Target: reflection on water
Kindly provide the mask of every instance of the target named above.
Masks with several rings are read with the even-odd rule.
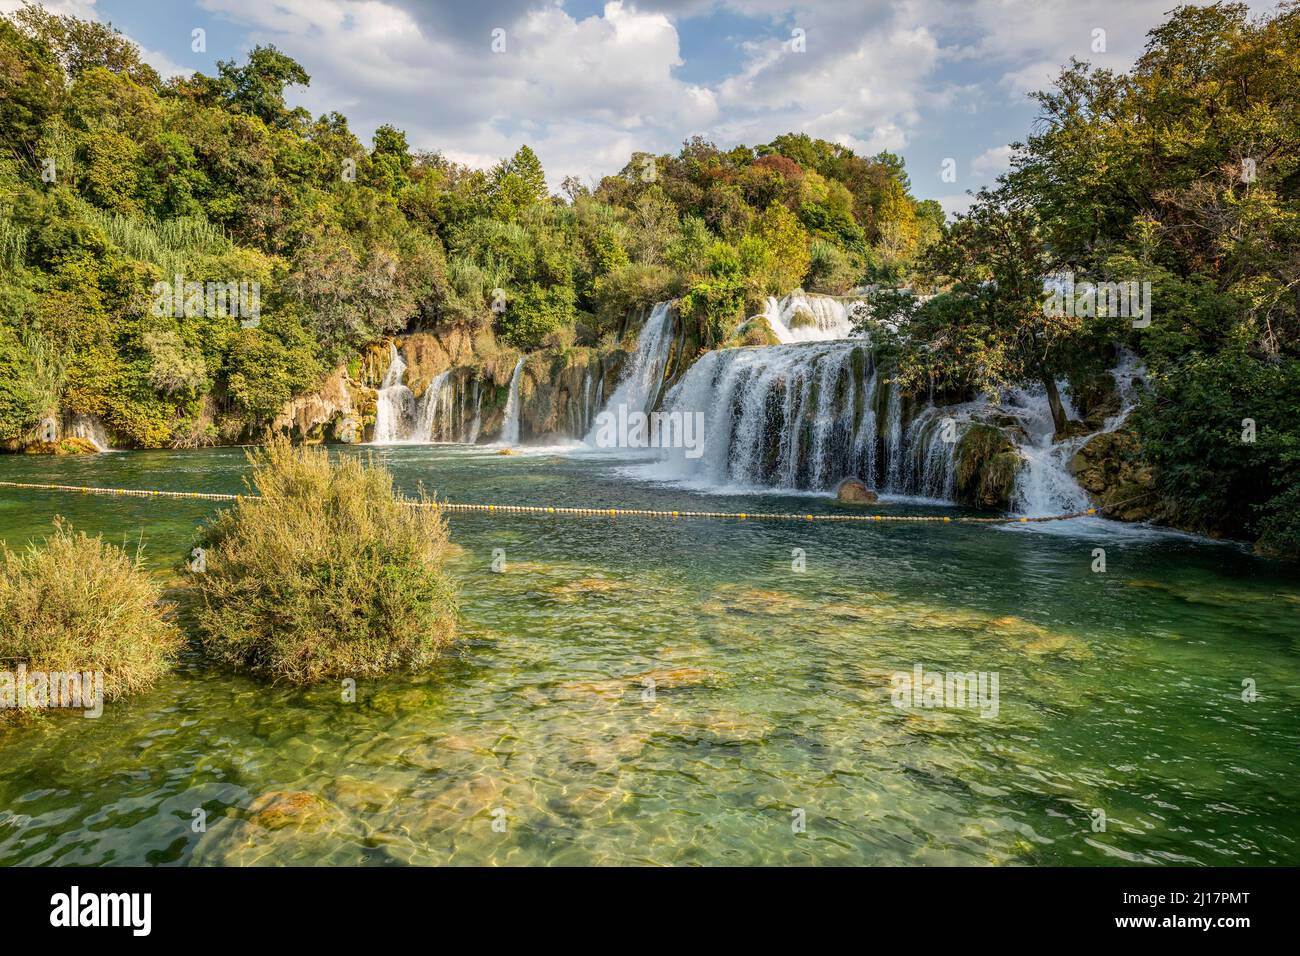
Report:
[[[108,708],[100,720],[58,716],[0,732],[0,863],[634,864],[639,863],[1225,863],[1300,863],[1300,799],[1294,788],[1294,757],[1300,737],[1299,585],[1287,570],[1230,547],[1169,536],[1115,535],[1098,523],[1041,535],[953,525],[859,526],[464,515],[451,517],[464,615],[462,638],[437,674],[361,682],[353,704],[333,685],[304,690],[267,686],[211,668],[195,654],[155,692]],[[507,457],[450,446],[380,451],[406,490],[423,486],[455,501],[629,507],[831,511],[835,503],[811,497],[719,497],[628,481],[617,461],[544,454]],[[171,579],[210,503],[82,497],[0,489],[0,536],[15,545],[44,532],[55,513],[120,542],[144,541],[150,567]],[[63,459],[0,458],[4,480],[238,492],[246,466],[238,449]],[[982,720],[977,710],[898,710],[890,704],[890,676],[920,663],[929,671],[996,672],[1001,680],[998,718]],[[1091,573],[1096,546],[1107,548],[1107,573]],[[505,549],[505,572],[491,572],[493,548]],[[1241,700],[1244,679],[1259,688],[1255,703]],[[807,571],[792,572],[793,549],[802,549]],[[792,811],[802,809],[807,832],[794,833]],[[1105,811],[1106,831],[1093,832],[1093,810]]]

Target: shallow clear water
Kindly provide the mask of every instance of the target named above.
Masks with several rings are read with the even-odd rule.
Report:
[[[0,864],[305,863],[353,864],[830,863],[909,864],[1300,863],[1300,798],[1295,777],[1300,728],[1300,584],[1294,570],[1254,558],[1239,548],[1091,522],[1031,531],[950,525],[873,526],[452,515],[464,620],[461,638],[438,674],[362,682],[351,705],[334,685],[304,691],[264,685],[211,667],[195,654],[154,692],[108,708],[98,721],[60,714],[0,732]],[[449,446],[380,449],[404,489],[423,485],[454,501],[725,510],[834,511],[826,497],[712,495],[629,480],[616,460],[537,455],[509,457]],[[213,503],[109,498],[0,489],[0,536],[14,546],[45,533],[56,513],[119,542],[144,542],[150,566],[169,579]],[[0,480],[227,492],[241,490],[242,450],[114,454],[82,459],[0,457]],[[969,709],[898,709],[891,704],[890,676],[920,663],[928,670],[997,672],[1000,710],[994,719]],[[261,795],[305,792],[314,810],[302,825],[273,829],[247,808]],[[1094,547],[1106,548],[1107,573],[1092,573]],[[493,548],[505,549],[506,571],[491,573]],[[207,811],[206,833],[191,828],[195,809]],[[792,571],[793,548],[803,549],[807,571]],[[1242,701],[1244,679],[1254,680],[1259,699]],[[802,809],[807,832],[793,832],[794,811]],[[1094,833],[1094,810],[1105,811],[1106,830]]]

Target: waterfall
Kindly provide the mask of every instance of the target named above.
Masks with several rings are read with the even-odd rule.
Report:
[[[886,456],[886,486],[897,487],[901,476],[902,450],[903,441],[902,432],[902,393],[898,382],[893,382],[888,393],[888,401],[884,441]]]
[[[395,345],[390,342],[390,363],[378,390],[376,419],[372,444],[391,444],[403,442],[409,433],[411,420],[415,404],[413,393],[403,382],[407,366]]]
[[[507,402],[504,412],[504,421],[500,437],[500,443],[509,446],[517,445],[520,437],[520,401],[519,394],[520,380],[524,364],[524,358],[520,357],[515,367],[510,382]]]
[[[420,403],[419,414],[413,436],[413,440],[420,443],[430,443],[434,441],[454,441],[456,431],[452,415],[452,405],[454,398],[454,391],[450,378],[452,370],[448,369],[437,376],[431,381]]]
[[[902,391],[875,370],[873,357],[862,342],[828,341],[767,347],[713,351],[700,358],[665,396],[661,414],[702,415],[703,446],[698,457],[689,457],[683,449],[662,449],[650,472],[653,477],[719,487],[765,487],[829,492],[843,477],[858,476],[879,491],[908,495],[950,496],[955,482],[954,457],[956,442],[942,440],[939,415],[926,416],[918,433],[902,431]],[[887,426],[884,436],[877,433],[877,406],[885,390]],[[922,443],[914,466],[903,467],[911,438]],[[887,455],[882,459],[876,449],[883,441]]]
[[[848,338],[854,332],[854,324],[846,306],[837,299],[823,295],[809,295],[797,290],[781,300],[769,296],[763,316],[768,321],[773,333],[782,344],[816,341],[828,341]]]
[[[481,427],[481,416],[482,394],[480,382],[476,379],[474,383],[474,395],[475,407],[474,416],[466,440],[469,444],[473,444],[477,443]]]
[[[615,413],[621,405],[625,405],[628,412],[649,412],[657,399],[672,339],[671,302],[661,302],[656,304],[641,330],[636,351],[631,358],[618,385],[605,407]],[[589,445],[595,445],[595,426],[588,429],[584,442]]]
[[[69,422],[67,430],[71,436],[88,441],[100,452],[112,451],[103,425],[97,416],[82,414],[75,414]]]
[[[1091,500],[1069,471],[1069,464],[1075,453],[1096,435],[1114,431],[1123,424],[1139,399],[1143,382],[1146,372],[1135,355],[1125,350],[1110,373],[1115,380],[1120,400],[1120,411],[1108,418],[1098,432],[1054,442],[1054,425],[1044,388],[1040,385],[1030,388],[1013,390],[1010,396],[1017,415],[1030,440],[1019,448],[1025,463],[1017,474],[1012,496],[1014,513],[1031,517],[1082,511],[1091,506]],[[1074,412],[1063,393],[1062,400],[1070,417],[1074,417]]]

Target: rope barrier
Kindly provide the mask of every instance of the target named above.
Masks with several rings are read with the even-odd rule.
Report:
[[[1066,520],[1096,515],[1097,509],[1041,517],[1013,516],[990,517],[924,515],[775,513],[771,512],[724,512],[605,508],[589,508],[407,501],[413,507],[431,507],[437,510],[453,513],[519,514],[687,519],[721,519],[771,521],[983,524],[1032,523]],[[27,490],[67,492],[125,497],[187,499],[217,501],[256,500],[258,496],[138,489],[125,489],[0,481],[0,487]]]

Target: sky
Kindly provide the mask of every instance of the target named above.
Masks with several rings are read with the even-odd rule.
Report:
[[[916,196],[940,201],[949,214],[966,209],[970,192],[991,183],[1010,166],[1011,144],[1028,136],[1038,112],[1028,93],[1045,87],[1071,56],[1116,70],[1128,69],[1175,0],[638,0],[441,0],[48,0],[43,7],[111,23],[142,47],[145,59],[166,76],[197,70],[214,74],[217,59],[242,59],[255,44],[272,44],[301,63],[313,79],[308,89],[290,88],[289,100],[313,112],[341,111],[363,142],[384,122],[405,130],[412,146],[485,168],[526,142],[538,153],[553,189],[569,174],[589,183],[621,169],[634,151],[675,152],[687,137],[699,134],[723,148],[764,143],[784,132],[805,132],[870,155],[884,149],[903,155]],[[1272,0],[1249,0],[1257,14],[1273,9]],[[19,0],[0,0],[0,12],[15,9]]]

